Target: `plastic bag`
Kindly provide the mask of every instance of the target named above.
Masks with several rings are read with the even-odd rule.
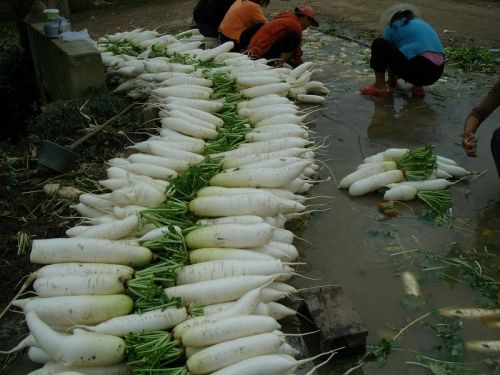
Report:
[[[89,34],[87,29],[85,27],[85,29],[78,31],[67,31],[60,34],[58,37],[64,41],[85,41],[92,42],[92,41]]]

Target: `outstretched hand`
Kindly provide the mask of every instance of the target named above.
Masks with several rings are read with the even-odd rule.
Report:
[[[475,134],[471,132],[467,132],[469,133],[464,133],[462,140],[462,146],[464,150],[469,157],[477,157],[477,139]]]

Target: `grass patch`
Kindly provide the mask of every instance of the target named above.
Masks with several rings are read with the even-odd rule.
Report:
[[[500,65],[500,58],[497,56],[487,48],[481,47],[450,47],[446,49],[446,55],[450,66],[452,66],[464,72],[469,72],[490,73],[495,71]]]

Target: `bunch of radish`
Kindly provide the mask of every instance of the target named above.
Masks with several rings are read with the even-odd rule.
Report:
[[[430,191],[445,190],[454,183],[448,179],[466,177],[471,173],[460,166],[453,160],[440,156],[435,156],[436,161],[435,168],[429,176],[419,179],[412,179],[408,177],[398,164],[402,159],[410,150],[408,149],[399,149],[391,148],[372,156],[365,158],[362,164],[357,167],[356,171],[346,176],[339,182],[338,187],[342,189],[349,189],[349,195],[354,196],[363,195],[384,188],[388,188],[384,194],[384,200],[398,200],[402,201],[415,199],[419,191]]]
[[[252,61],[247,56],[231,52],[231,42],[209,50],[199,50],[201,36],[193,30],[174,36],[139,30],[109,36],[99,41],[108,73],[118,85],[117,90],[135,98],[147,98],[148,105],[158,109],[160,127],[147,140],[129,146],[133,153],[109,160],[106,167],[107,178],[100,181],[103,192],[79,194],[79,202],[72,207],[82,219],[79,224],[67,230],[67,238],[34,240],[30,260],[44,266],[31,276],[36,297],[14,301],[13,305],[23,310],[31,334],[15,349],[29,346],[30,359],[46,365],[34,374],[49,374],[65,371],[124,374],[130,370],[122,363],[134,352],[133,339],[142,334],[141,340],[153,340],[159,334],[168,345],[184,346],[187,366],[178,369],[180,374],[230,374],[243,369],[250,374],[257,368],[267,374],[287,374],[306,361],[297,361],[293,358],[297,353],[286,341],[277,321],[297,313],[280,302],[300,291],[285,283],[298,273],[298,250],[293,244],[294,234],[284,228],[286,222],[307,213],[307,199],[303,195],[319,180],[313,179],[319,172],[310,131],[304,122],[306,115],[286,95],[310,82],[312,64],[305,64],[295,69],[272,69],[263,61]],[[153,282],[167,302],[139,310],[142,288],[151,288]],[[196,190],[181,190],[183,176],[214,171]],[[149,51],[139,56],[117,55],[111,52],[120,43]],[[166,57],[147,58],[158,46],[166,50]],[[203,304],[203,316],[195,316],[193,305]],[[184,58],[184,63],[174,62],[169,58]],[[196,66],[189,64],[191,58],[196,58]],[[217,65],[199,67],[202,62]]]

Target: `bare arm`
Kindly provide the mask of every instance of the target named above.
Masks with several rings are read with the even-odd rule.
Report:
[[[476,148],[477,139],[475,133],[482,123],[500,104],[500,78],[495,84],[488,94],[481,102],[479,106],[475,107],[467,117],[465,121],[462,139],[462,146],[467,155],[471,157],[477,157]]]

